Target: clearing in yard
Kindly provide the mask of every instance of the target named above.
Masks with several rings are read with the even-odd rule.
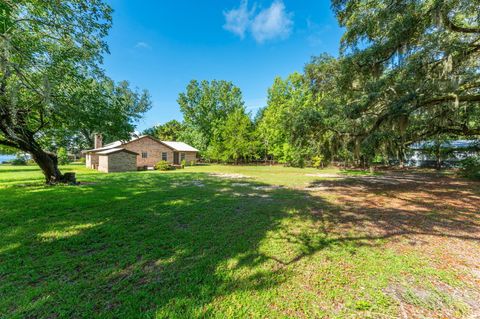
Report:
[[[213,165],[191,167],[171,172],[156,171],[104,174],[78,166],[61,168],[76,171],[80,186],[43,186],[41,172],[35,167],[0,166],[0,318],[94,318],[179,318],[209,317],[328,318],[454,317],[463,318],[475,317],[480,311],[480,183],[428,171],[384,172],[373,175],[351,171],[303,169],[259,166],[228,166]]]

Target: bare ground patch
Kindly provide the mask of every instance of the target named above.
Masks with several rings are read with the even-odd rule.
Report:
[[[331,234],[340,235],[353,231],[360,234],[362,238],[372,243],[378,239],[383,240],[385,247],[401,253],[414,252],[423,256],[437,269],[454,269],[458,280],[464,283],[464,287],[451,287],[439,282],[431,282],[432,287],[428,291],[421,287],[392,284],[387,293],[399,302],[404,317],[451,318],[480,315],[480,183],[461,179],[430,174],[391,172],[381,176],[359,176],[313,182],[307,189],[319,191],[318,195],[328,195],[334,198],[331,202],[335,208],[329,211],[322,212],[322,218],[327,217],[332,227],[328,230]]]
[[[328,178],[336,178],[341,177],[343,176],[338,174],[332,173],[318,173],[314,174],[305,174],[305,176],[313,177]]]
[[[244,174],[230,173],[210,173],[209,175],[213,177],[215,177],[227,179],[245,179],[250,178],[250,176],[242,175]]]

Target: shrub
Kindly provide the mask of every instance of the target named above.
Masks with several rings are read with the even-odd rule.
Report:
[[[27,165],[37,165],[35,161],[32,159],[28,159],[27,161]]]
[[[185,168],[185,167],[187,164],[186,160],[182,160],[181,163],[181,167],[184,168]]]
[[[68,154],[65,148],[61,147],[58,150],[57,155],[58,159],[58,163],[61,165],[65,165],[69,163],[70,162],[68,156]]]
[[[164,171],[173,170],[176,168],[169,163],[170,162],[164,161],[163,160],[158,162],[155,165],[155,169],[158,170]]]
[[[476,156],[478,157],[470,157],[465,159],[460,162],[460,169],[461,175],[468,178],[479,179],[480,179],[480,157]]]
[[[195,166],[195,161],[193,160],[190,161],[190,166]]]
[[[85,164],[86,162],[86,158],[85,157],[81,157],[78,161],[80,163]]]
[[[20,166],[27,165],[27,160],[23,157],[18,156],[10,162],[12,166],[13,165],[16,166]]]
[[[323,155],[317,155],[319,156],[314,156],[312,159],[312,166],[317,169],[321,167],[323,168],[323,163],[324,159]]]

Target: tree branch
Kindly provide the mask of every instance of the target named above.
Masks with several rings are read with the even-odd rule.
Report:
[[[444,12],[442,17],[445,25],[448,29],[455,32],[468,33],[480,33],[480,27],[469,27],[461,26],[457,25],[450,20],[447,12]]]
[[[418,105],[415,109],[421,108],[421,107],[434,105],[442,103],[451,101],[455,101],[458,99],[459,102],[480,102],[480,94],[474,95],[470,95],[460,96],[452,94],[451,94],[444,96],[427,100],[424,101],[419,103]]]
[[[19,146],[15,143],[7,140],[1,139],[0,140],[0,145],[2,145],[15,148],[19,149]]]

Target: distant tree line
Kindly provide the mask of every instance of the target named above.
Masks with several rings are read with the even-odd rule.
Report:
[[[240,89],[228,81],[192,81],[178,99],[183,116],[183,122],[171,122],[147,131],[161,138],[183,140],[198,148],[206,160],[229,162],[271,160],[295,166],[311,165],[320,166],[335,160],[355,165],[386,161],[392,157],[403,163],[409,144],[425,139],[441,141],[457,138],[480,138],[480,0],[444,0],[416,1],[366,0],[332,0],[332,7],[340,24],[344,29],[338,58],[323,54],[306,63],[303,73],[294,73],[284,79],[276,78],[268,92],[267,105],[254,115],[247,113]],[[62,181],[64,176],[58,168],[58,151],[61,147],[74,152],[92,145],[93,132],[103,133],[105,142],[115,139],[128,139],[137,121],[151,106],[148,92],[133,90],[127,82],[116,83],[106,76],[101,67],[103,54],[109,53],[105,38],[111,25],[111,9],[103,0],[87,1],[80,0],[44,1],[25,0],[21,1],[0,1],[0,152],[28,152],[44,172],[46,183]]]
[[[301,73],[294,73],[284,79],[276,78],[268,91],[267,105],[254,116],[246,112],[240,89],[225,81],[192,81],[178,99],[184,118],[182,123],[177,122],[175,138],[188,142],[200,149],[203,157],[208,160],[230,162],[257,160],[272,160],[294,166],[312,165],[319,166],[334,160],[354,165],[369,165],[374,162],[386,162],[393,158],[402,164],[405,159],[408,146],[417,141],[426,140],[441,141],[458,138],[480,138],[480,2],[459,0],[409,1],[376,0],[372,1],[333,0],[332,5],[340,24],[345,30],[341,43],[341,52],[337,58],[325,54],[312,58]],[[167,130],[161,125],[154,130]],[[169,129],[173,127],[171,123],[166,123]]]

